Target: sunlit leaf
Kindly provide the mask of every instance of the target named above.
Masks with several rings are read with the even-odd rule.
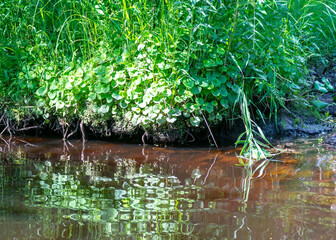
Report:
[[[36,92],[37,95],[39,96],[43,96],[47,93],[48,89],[47,87],[40,87]]]

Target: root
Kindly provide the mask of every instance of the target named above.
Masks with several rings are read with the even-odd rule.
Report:
[[[142,140],[143,146],[146,146],[145,139],[146,136],[148,140],[148,134],[146,130],[145,132],[142,136]]]
[[[63,137],[63,141],[65,141],[67,137],[67,134],[69,129],[69,125],[67,123],[63,122],[63,119],[61,124],[60,122],[60,124],[62,129]]]
[[[65,137],[68,138],[69,138],[76,133],[77,133],[79,126],[79,121],[78,119],[76,126],[76,127],[70,134]]]
[[[80,128],[82,136],[82,138],[83,144],[86,140],[86,138],[84,128],[84,124],[82,120],[80,123]]]
[[[6,130],[7,130],[8,126],[6,126],[0,134],[1,137]]]
[[[193,138],[191,139],[193,140],[189,140],[188,143],[191,143],[195,141],[195,137],[188,131],[184,131]],[[186,141],[187,137],[187,135],[185,138]]]

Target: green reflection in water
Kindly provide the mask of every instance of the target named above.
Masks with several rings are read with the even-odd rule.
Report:
[[[326,154],[318,155],[321,169],[314,164],[302,163],[297,166],[302,170],[287,167],[280,163],[271,163],[272,167],[260,164],[258,168],[242,169],[233,164],[222,165],[219,153],[213,159],[185,164],[182,160],[177,162],[169,160],[169,156],[164,154],[158,156],[155,161],[139,161],[114,155],[109,152],[102,154],[101,160],[90,157],[90,161],[71,161],[70,155],[65,152],[56,160],[47,154],[46,161],[28,159],[24,151],[16,150],[0,157],[1,161],[0,168],[1,201],[0,210],[0,231],[5,239],[137,239],[250,239],[276,239],[276,236],[285,236],[289,238],[332,239],[335,228],[334,192],[335,184],[330,176],[326,182],[316,178],[315,169],[321,172],[322,180],[326,178],[325,174],[333,168]],[[297,172],[287,180],[280,181],[282,167],[287,172]],[[266,172],[270,179],[263,179]]]
[[[116,159],[113,164],[88,162],[82,163],[36,161],[15,157],[0,166],[2,191],[3,203],[7,213],[15,216],[14,205],[21,213],[26,211],[38,221],[43,221],[42,227],[38,229],[35,237],[52,238],[62,237],[69,238],[76,236],[76,238],[106,237],[121,238],[125,236],[159,238],[166,236],[181,236],[190,234],[193,230],[189,213],[179,208],[191,208],[196,200],[187,196],[197,196],[199,187],[192,185],[188,187],[182,185],[178,178],[165,173],[165,169],[156,168],[156,173],[152,173],[153,169],[147,164],[137,164],[133,159]]]

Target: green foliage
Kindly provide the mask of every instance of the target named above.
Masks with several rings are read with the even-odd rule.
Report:
[[[240,90],[246,97],[247,101],[252,100],[276,118],[278,108],[284,105],[284,101],[310,85],[306,78],[307,60],[312,56],[326,56],[334,54],[335,44],[335,2],[327,0],[250,1],[246,0],[204,1],[197,0],[187,1],[135,1],[71,0],[67,1],[21,0],[8,0],[0,4],[0,80],[0,104],[4,110],[28,106],[30,110],[23,110],[23,114],[41,116],[46,119],[55,116],[69,122],[79,118],[92,125],[98,117],[102,122],[112,119],[123,122],[122,126],[128,129],[139,127],[147,129],[159,126],[167,128],[181,118],[190,127],[204,126],[202,112],[211,125],[241,114],[236,106]],[[315,83],[315,89],[321,92],[333,90],[328,80]]]
[[[260,128],[251,118],[249,107],[249,103],[244,93],[241,91],[239,95],[239,99],[240,103],[242,118],[245,128],[245,132],[242,133],[238,138],[236,142],[236,146],[240,144],[244,144],[240,152],[239,161],[239,165],[246,166],[252,166],[255,161],[264,160],[273,155],[266,150],[271,145],[268,141],[263,132]],[[243,160],[244,157],[247,161],[245,163]]]

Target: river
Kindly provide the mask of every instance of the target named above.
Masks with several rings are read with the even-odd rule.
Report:
[[[324,145],[317,139],[299,139],[291,143],[289,151],[277,156],[270,162],[250,169],[238,166],[237,151],[232,148],[213,149],[205,148],[166,148],[147,146],[120,144],[98,141],[88,141],[83,145],[81,141],[65,142],[53,139],[13,137],[15,138],[0,138],[0,239],[7,239],[201,239],[336,239],[336,152]]]

